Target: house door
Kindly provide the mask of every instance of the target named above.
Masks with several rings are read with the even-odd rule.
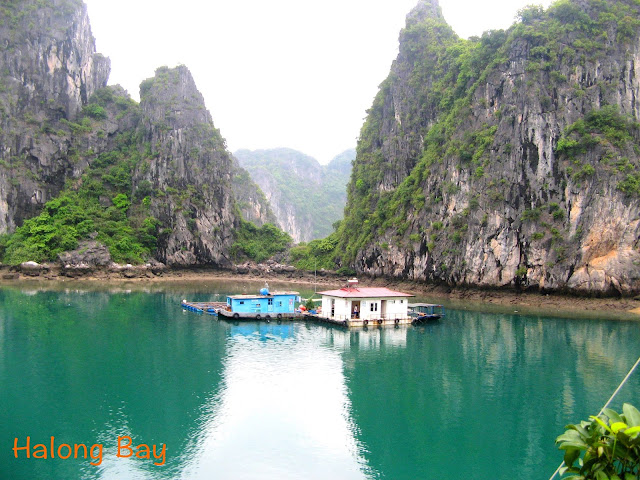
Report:
[[[387,300],[381,300],[381,318],[385,319],[386,318],[387,310]]]
[[[360,318],[360,314],[361,302],[359,301],[352,301],[351,308],[351,314],[352,312],[351,318],[359,319]]]

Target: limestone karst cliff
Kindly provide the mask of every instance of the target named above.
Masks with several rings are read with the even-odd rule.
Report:
[[[232,263],[230,252],[242,212],[232,193],[232,176],[248,176],[233,160],[221,135],[216,128],[187,67],[157,68],[155,76],[141,83],[141,104],[134,102],[120,86],[107,87],[110,61],[96,52],[85,5],[79,0],[8,0],[1,3],[0,38],[3,47],[0,56],[0,235],[0,252],[7,263],[53,260],[64,251],[73,250],[85,238],[107,247],[114,261],[138,263],[153,257],[172,266],[211,265],[228,266]],[[249,190],[256,215],[269,215],[260,191],[255,186]]]
[[[90,96],[98,89],[106,86],[110,68],[109,60],[96,52],[85,4],[75,0],[52,0],[46,2],[18,1],[3,1],[0,7],[0,143],[0,233],[11,231],[25,219],[36,214],[44,203],[59,193],[66,179],[82,170],[82,162],[77,163],[70,154],[73,132],[68,122],[75,121]]]
[[[343,264],[352,264],[359,273],[459,285],[498,286],[626,294],[640,290],[640,137],[638,122],[640,111],[640,5],[634,0],[558,0],[547,10],[532,6],[522,10],[519,21],[506,31],[489,31],[480,38],[460,39],[445,22],[436,0],[423,0],[408,16],[406,27],[401,31],[399,54],[374,101],[360,135],[339,244]]]
[[[208,263],[231,265],[228,252],[233,240],[233,232],[236,219],[231,188],[231,157],[219,132],[216,128],[188,69],[182,66],[172,69],[163,67],[156,70],[155,76],[141,83],[141,123],[139,129],[142,141],[152,155],[139,165],[133,177],[134,193],[140,184],[151,190],[150,213],[164,226],[165,232],[158,237],[157,258],[167,264],[182,266]]]

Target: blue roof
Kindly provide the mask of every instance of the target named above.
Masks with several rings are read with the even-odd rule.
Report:
[[[262,295],[258,294],[250,295],[243,294],[239,295],[228,295],[228,298],[235,299],[256,299],[273,297],[280,296],[298,296],[299,292],[292,291],[290,292],[272,292],[267,295]]]

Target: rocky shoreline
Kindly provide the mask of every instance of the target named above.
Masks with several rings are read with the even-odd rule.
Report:
[[[342,286],[348,278],[329,271],[308,272],[299,270],[292,266],[270,261],[261,265],[251,262],[234,266],[230,269],[202,268],[177,269],[168,267],[158,262],[153,262],[142,265],[121,265],[113,263],[99,266],[86,264],[38,264],[30,261],[16,267],[0,266],[0,284],[19,284],[23,282],[35,282],[49,284],[64,282],[141,285],[217,281],[275,282],[311,285],[316,284],[328,287]],[[360,280],[365,285],[385,286],[446,304],[453,308],[557,316],[571,315],[580,317],[628,319],[640,319],[640,297],[607,297],[579,296],[563,293],[545,293],[507,289],[483,289],[471,287],[451,287],[414,281],[364,277]]]

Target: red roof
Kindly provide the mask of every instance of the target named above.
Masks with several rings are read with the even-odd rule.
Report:
[[[322,295],[344,298],[369,298],[392,297],[413,297],[414,295],[391,290],[385,287],[376,287],[374,288],[342,288],[342,289],[319,292],[318,293]]]

